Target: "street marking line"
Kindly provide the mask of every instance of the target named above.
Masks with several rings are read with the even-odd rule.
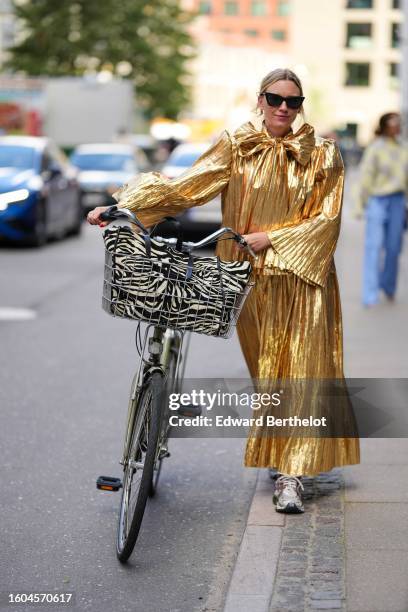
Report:
[[[6,307],[0,307],[0,321],[19,321],[32,320],[36,318],[37,314],[34,310],[22,308]]]

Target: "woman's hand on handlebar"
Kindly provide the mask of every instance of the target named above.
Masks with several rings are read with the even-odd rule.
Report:
[[[270,247],[271,245],[270,241],[266,232],[255,232],[249,234],[243,235],[243,237],[247,243],[252,249],[256,253],[257,253]],[[243,246],[238,248],[244,248]]]
[[[101,217],[99,216],[109,208],[109,206],[99,206],[89,212],[87,216],[87,220],[89,224],[94,225],[99,225],[100,227],[104,227],[109,224],[105,221],[102,221]]]

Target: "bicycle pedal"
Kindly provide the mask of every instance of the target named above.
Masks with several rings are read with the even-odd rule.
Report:
[[[158,459],[160,460],[164,458],[169,457],[171,456],[170,452],[166,449],[162,449],[159,453]]]
[[[192,417],[201,416],[202,412],[202,408],[201,405],[198,405],[190,404],[188,405],[179,407],[176,412],[179,416],[188,417]]]
[[[109,477],[105,476],[99,476],[96,482],[97,489],[109,491],[118,491],[122,486],[122,482],[120,478]]]

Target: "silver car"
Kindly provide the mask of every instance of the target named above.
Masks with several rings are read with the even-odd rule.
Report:
[[[183,213],[180,219],[187,233],[206,234],[216,230],[220,227],[222,218],[221,207],[221,199],[218,195],[216,198],[202,206],[197,206],[189,209]],[[179,176],[184,172],[206,151],[212,146],[211,143],[190,143],[177,146],[173,151],[160,172],[170,178],[175,178]]]
[[[71,162],[78,170],[78,181],[80,185],[82,196],[82,205],[85,213],[95,207],[114,204],[112,194],[125,183],[139,173],[141,169],[138,164],[135,146],[124,144],[109,143],[105,144],[89,144],[77,146],[71,157]]]

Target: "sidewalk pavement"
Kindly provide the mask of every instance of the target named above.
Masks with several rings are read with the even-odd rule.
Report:
[[[266,470],[259,470],[257,485],[228,592],[224,612],[304,612],[322,610],[334,610],[352,612],[408,612],[408,439],[366,439],[362,441],[362,463],[305,480],[305,513],[301,515],[285,515],[276,513],[272,504],[273,485]]]
[[[273,483],[266,470],[259,470],[257,484],[240,548],[226,598],[224,612],[304,612],[322,610],[338,610],[348,612],[408,612],[408,439],[370,439],[361,439],[361,464],[331,471],[312,479],[305,479],[305,513],[301,515],[284,515],[276,513],[272,504]],[[364,310],[360,304],[363,225],[351,220],[346,212],[336,263],[339,273],[345,331],[345,372],[347,377],[407,377],[408,314],[408,260],[406,251],[402,256],[399,291],[395,304],[381,303],[375,309]]]

